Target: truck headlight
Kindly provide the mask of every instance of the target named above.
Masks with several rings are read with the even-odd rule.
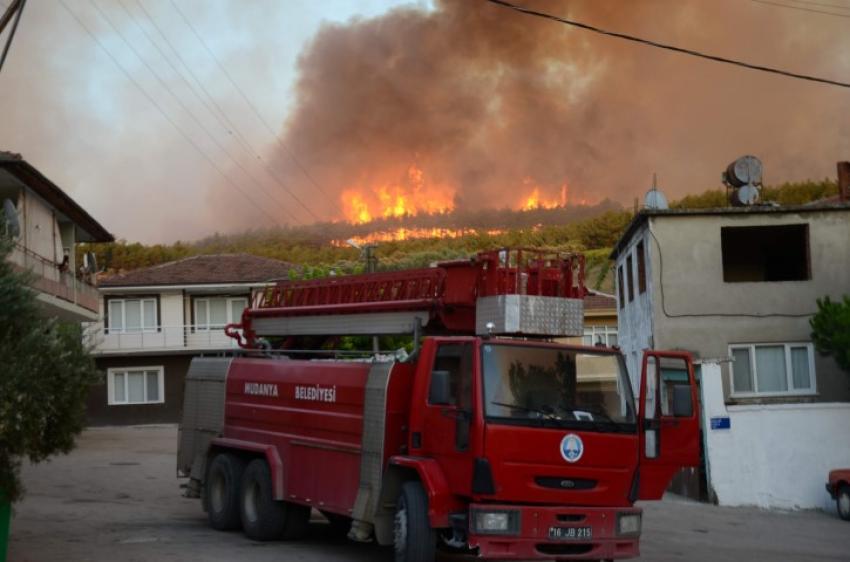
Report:
[[[473,512],[473,532],[476,534],[492,534],[515,535],[520,533],[520,515],[518,511],[504,510],[493,511],[477,510]]]
[[[641,513],[619,513],[617,521],[617,535],[640,535],[641,529]]]

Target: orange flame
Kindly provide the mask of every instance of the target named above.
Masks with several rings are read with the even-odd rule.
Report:
[[[426,182],[424,171],[412,164],[408,169],[405,177],[402,181],[390,184],[374,185],[368,188],[352,187],[344,190],[340,197],[346,220],[356,224],[363,224],[379,217],[392,218],[416,215],[422,213],[441,213],[453,210],[455,189],[449,186]]]
[[[568,199],[568,188],[566,182],[560,187],[560,199],[545,199],[541,198],[540,187],[534,183],[531,178],[527,178],[522,182],[526,187],[533,186],[531,193],[524,198],[519,205],[519,210],[528,211],[539,209],[551,209],[566,206]]]
[[[373,232],[363,236],[356,236],[348,240],[333,240],[332,245],[340,247],[344,247],[348,246],[350,241],[360,244],[434,238],[459,238],[465,236],[486,233],[487,235],[494,236],[505,232],[501,229],[493,229],[481,230],[473,228],[452,229],[444,228],[402,228],[404,227],[393,230]]]

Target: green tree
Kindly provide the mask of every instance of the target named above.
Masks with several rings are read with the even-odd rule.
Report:
[[[812,339],[818,351],[822,354],[834,357],[838,365],[850,375],[850,296],[845,295],[842,302],[833,302],[828,296],[817,300],[818,311],[810,320],[812,331]]]
[[[98,380],[98,373],[93,360],[82,342],[80,326],[66,324],[41,315],[34,292],[29,288],[29,275],[14,269],[8,260],[11,244],[7,238],[0,237],[0,465],[0,494],[13,503],[20,498],[22,491],[19,471],[23,458],[37,463],[55,454],[68,452],[74,447],[74,437],[83,429],[85,417],[85,401],[90,385]]]

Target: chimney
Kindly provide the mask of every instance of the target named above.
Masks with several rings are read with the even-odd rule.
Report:
[[[842,202],[850,202],[850,161],[837,162],[838,177],[839,199]]]

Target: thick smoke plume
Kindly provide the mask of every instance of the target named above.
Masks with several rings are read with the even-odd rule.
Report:
[[[277,165],[300,192],[314,192],[308,204],[324,218],[339,218],[343,191],[393,183],[409,186],[412,165],[430,185],[447,187],[457,208],[517,207],[531,185],[539,185],[543,195],[556,200],[567,183],[570,201],[612,199],[628,204],[647,190],[656,171],[661,188],[673,197],[718,186],[721,169],[734,158],[751,152],[764,159],[767,182],[833,177],[835,162],[850,155],[850,95],[844,90],[754,72],[624,42],[523,15],[477,0],[440,0],[432,11],[415,7],[397,8],[382,17],[324,26],[300,56],[295,108],[283,128],[283,140],[329,197],[325,197],[298,169],[284,150],[275,156]],[[625,1],[524,1],[525,5],[608,28],[730,57],[839,79],[850,74],[850,43],[840,20],[742,1],[659,0]]]

